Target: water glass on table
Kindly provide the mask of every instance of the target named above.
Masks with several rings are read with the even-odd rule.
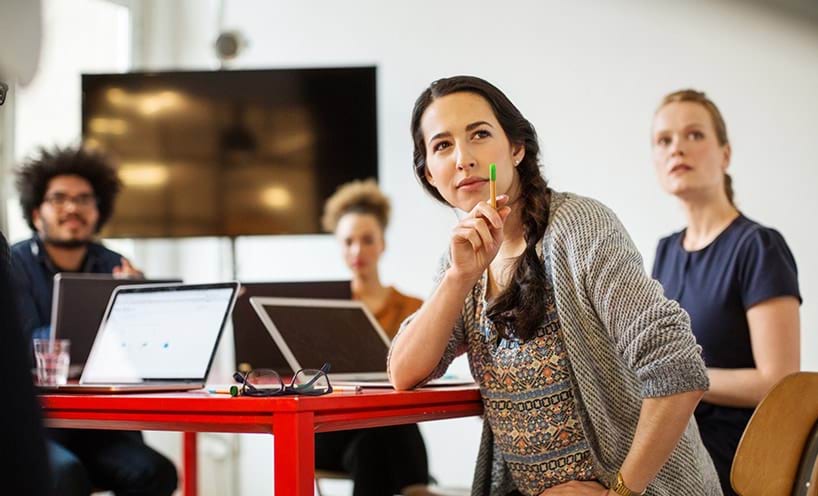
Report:
[[[38,385],[46,386],[63,385],[67,383],[70,360],[70,341],[67,339],[34,339],[33,343],[36,366],[36,376]]]

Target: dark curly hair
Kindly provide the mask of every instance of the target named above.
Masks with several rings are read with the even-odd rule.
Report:
[[[96,198],[99,219],[94,231],[99,232],[113,214],[115,199],[121,188],[121,182],[109,158],[101,152],[89,150],[82,147],[55,147],[51,149],[40,148],[38,154],[27,159],[16,171],[16,185],[24,217],[32,230],[37,231],[33,221],[33,211],[42,205],[50,180],[57,176],[70,175],[78,176],[88,181],[91,185]]]
[[[507,338],[514,337],[525,341],[535,336],[537,330],[544,320],[548,282],[544,267],[537,253],[536,246],[542,240],[548,223],[549,205],[549,190],[539,164],[540,150],[536,130],[504,93],[487,81],[473,76],[456,76],[435,81],[420,95],[415,104],[411,120],[411,130],[414,143],[413,159],[415,176],[427,192],[440,202],[448,204],[433,185],[429,184],[425,174],[426,164],[426,148],[421,126],[421,118],[428,107],[437,99],[454,93],[467,92],[479,95],[487,101],[511,143],[525,146],[525,156],[516,168],[521,183],[520,204],[517,208],[521,211],[526,249],[516,262],[512,279],[507,289],[499,295],[487,310],[488,316],[494,320],[504,321],[515,328],[514,336],[508,336],[504,326],[499,326],[500,334]]]

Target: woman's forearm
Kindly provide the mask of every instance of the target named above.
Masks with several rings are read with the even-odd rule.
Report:
[[[425,302],[413,319],[394,341],[390,361],[390,379],[396,389],[403,390],[412,388],[429,375],[438,364],[447,346],[453,330],[462,310],[465,298],[475,283],[455,275],[450,268],[446,273],[432,296]]]
[[[774,385],[786,376],[800,370],[800,327],[799,300],[791,296],[784,296],[764,301],[751,307],[747,313],[754,364],[755,368],[731,369],[709,368],[708,373],[710,381],[710,390],[704,395],[704,401],[718,405],[754,408]]]
[[[631,490],[643,492],[662,468],[684,432],[702,395],[702,391],[691,391],[670,396],[643,400],[640,416],[633,442],[626,458],[620,470],[625,483]]]
[[[772,387],[787,375],[798,370],[798,364],[794,364],[791,370],[780,370],[766,374],[758,369],[720,369],[712,368],[707,370],[710,381],[710,390],[705,393],[703,401],[714,404],[732,407],[755,408]]]

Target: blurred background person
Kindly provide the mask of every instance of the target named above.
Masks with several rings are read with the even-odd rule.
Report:
[[[340,187],[326,203],[322,223],[324,229],[335,234],[345,262],[351,273],[351,287],[353,298],[362,302],[374,316],[390,339],[396,334],[401,322],[421,306],[422,301],[399,292],[394,286],[386,286],[381,282],[378,265],[385,248],[385,230],[389,222],[390,202],[373,180],[350,182]],[[420,495],[430,494],[427,487],[429,482],[427,454],[424,442],[416,424],[316,434],[316,469],[341,470],[352,474],[355,496],[378,496],[387,494]]]
[[[112,215],[121,184],[116,171],[103,154],[80,148],[56,148],[50,149],[41,148],[39,153],[24,163],[17,171],[17,187],[24,217],[32,232],[31,238],[15,243],[11,250],[15,265],[17,287],[20,293],[18,300],[25,330],[34,338],[48,338],[52,306],[53,276],[60,272],[111,274],[126,277],[142,277],[142,273],[133,267],[126,258],[97,242],[95,237]]]
[[[423,302],[419,299],[403,294],[393,286],[386,286],[381,282],[378,265],[385,250],[385,231],[390,217],[390,205],[389,200],[378,187],[373,179],[363,181],[354,181],[340,187],[337,191],[326,203],[322,224],[326,231],[333,232],[340,246],[344,261],[351,272],[351,286],[353,298],[362,302],[376,318],[390,339],[394,336],[403,320],[418,309]]]
[[[17,185],[23,214],[33,233],[32,238],[16,243],[11,249],[14,278],[14,291],[25,338],[30,343],[33,337],[49,337],[54,274],[61,272],[104,273],[122,276],[142,277],[142,273],[130,265],[127,259],[96,241],[96,236],[113,213],[115,201],[121,185],[115,169],[103,154],[79,148],[41,149],[39,154],[23,164],[17,172]],[[112,490],[119,495],[170,496],[178,486],[176,468],[170,460],[144,443],[141,432],[76,429],[49,429],[48,452],[57,494],[68,496],[87,496],[94,487]]]

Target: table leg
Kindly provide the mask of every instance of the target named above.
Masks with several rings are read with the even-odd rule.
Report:
[[[313,412],[297,412],[295,413],[276,413],[274,417],[273,433],[274,437],[274,492],[276,496],[314,496],[314,417]]]
[[[197,477],[198,473],[197,466],[197,432],[184,432],[183,435],[184,452],[183,457],[183,496],[197,496]]]

